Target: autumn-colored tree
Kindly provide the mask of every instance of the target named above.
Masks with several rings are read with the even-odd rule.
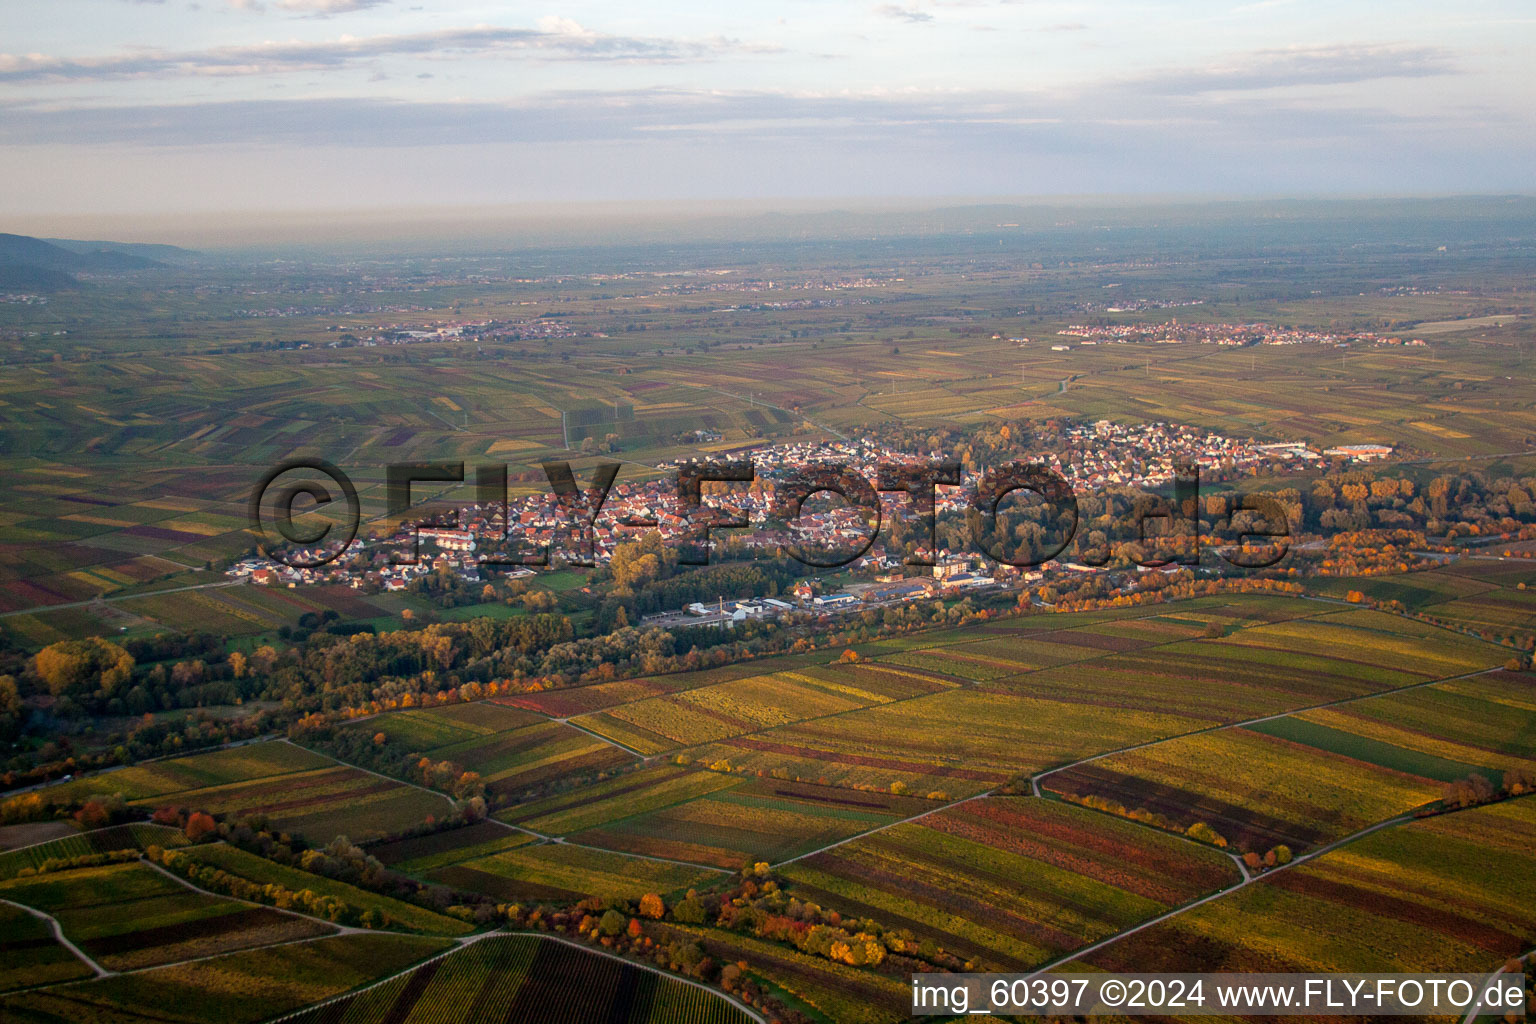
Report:
[[[264,645],[253,652],[251,659],[255,671],[270,672],[275,665],[278,657],[276,649],[270,645]]]
[[[639,902],[639,912],[641,916],[660,920],[665,914],[665,906],[660,895],[653,893],[643,895]]]
[[[190,815],[184,828],[184,833],[190,841],[196,842],[217,831],[217,825],[212,816],[205,812],[198,811]]]
[[[1446,784],[1442,793],[1442,801],[1448,808],[1464,808],[1491,801],[1496,795],[1494,788],[1486,777],[1474,773],[1463,779]]]
[[[1212,844],[1220,848],[1224,848],[1228,845],[1227,840],[1214,830],[1211,826],[1204,822],[1195,822],[1186,829],[1186,835],[1198,841]]]
[[[110,824],[111,817],[109,809],[102,803],[95,800],[86,802],[73,816],[83,829],[95,829],[104,827]]]
[[[242,652],[236,651],[230,654],[228,661],[233,677],[237,679],[243,678],[247,674],[248,668],[248,659]]]
[[[154,823],[171,827],[180,828],[184,826],[184,815],[180,809],[168,806],[157,808],[152,813],[150,820]]]
[[[9,675],[0,675],[0,716],[19,713],[21,706],[21,701],[15,678]]]
[[[131,677],[135,660],[117,645],[97,637],[61,641],[44,648],[33,657],[33,670],[53,695],[99,689],[109,693]]]
[[[1505,770],[1502,780],[1504,791],[1511,796],[1517,796],[1536,791],[1536,770],[1523,767],[1513,767]]]

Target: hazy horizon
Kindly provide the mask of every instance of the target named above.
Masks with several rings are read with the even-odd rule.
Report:
[[[714,6],[684,0],[641,8],[595,2],[564,5],[558,14],[457,0],[421,7],[388,0],[13,0],[0,11],[0,217],[208,214],[640,200],[778,202],[840,196],[978,200],[995,195],[1285,196],[1498,193],[1529,190],[1536,156],[1536,84],[1528,65],[1536,18],[1514,0],[1475,0],[1452,9],[1426,0],[1397,4],[1389,21],[1364,0],[1312,6],[1285,0],[1135,3],[974,0]]]
[[[290,244],[307,247],[329,242],[344,245],[376,242],[439,245],[450,238],[477,244],[511,232],[521,245],[585,244],[602,238],[620,245],[657,240],[766,239],[795,237],[833,238],[873,230],[891,236],[961,233],[996,228],[1025,231],[1081,226],[1074,218],[1086,212],[1120,220],[1120,226],[1156,224],[1156,218],[1189,218],[1195,222],[1235,218],[1307,219],[1335,214],[1356,215],[1412,210],[1441,211],[1455,203],[1485,210],[1502,203],[1536,203],[1536,192],[1462,194],[1229,197],[1202,195],[1125,196],[1121,195],[946,197],[834,197],[772,200],[757,198],[688,202],[669,200],[419,206],[316,210],[288,209],[171,214],[31,214],[0,217],[0,232],[45,238],[169,244],[220,250]],[[1024,218],[1011,223],[989,222],[988,213]]]

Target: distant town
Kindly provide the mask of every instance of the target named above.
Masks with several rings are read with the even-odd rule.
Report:
[[[1424,340],[1382,335],[1364,331],[1336,333],[1319,330],[1288,328],[1262,323],[1182,323],[1174,319],[1163,323],[1153,324],[1085,325],[1076,323],[1058,331],[1059,335],[1080,338],[1082,345],[1144,343],[1167,344],[1213,344],[1226,346],[1311,344],[1316,345],[1342,346],[1354,344],[1426,346]],[[1109,309],[1105,312],[1116,312],[1121,310]]]
[[[430,524],[406,523],[392,533],[355,538],[344,551],[325,547],[289,552],[294,563],[327,561],[316,568],[291,566],[259,557],[242,559],[226,575],[264,585],[338,584],[381,591],[403,591],[416,579],[443,572],[465,582],[481,582],[488,563],[511,555],[518,564],[498,563],[496,573],[513,579],[536,576],[530,552],[561,552],[570,539],[572,517],[586,515],[547,492],[491,505],[465,504],[436,512]],[[1172,482],[1176,464],[1191,463],[1231,473],[1285,473],[1330,459],[1364,464],[1391,456],[1391,445],[1357,444],[1318,449],[1301,442],[1262,443],[1169,423],[1126,425],[1103,420],[1066,428],[1062,448],[1036,456],[1080,492],[1106,488],[1154,488]],[[832,465],[874,480],[879,465],[945,457],[941,452],[903,452],[868,439],[756,445],[712,453],[710,459],[752,459],[756,481],[729,485],[729,494],[705,499],[717,527],[727,518],[745,519],[752,528],[739,537],[744,546],[771,552],[792,541],[828,551],[858,549],[870,538],[867,512],[848,504],[807,503],[791,534],[774,520],[776,482],[807,466]],[[798,585],[788,601],[775,599],[697,604],[651,617],[659,622],[727,622],[775,616],[800,607],[830,612],[1039,580],[1047,568],[1025,573],[968,552],[924,551],[933,562],[932,578],[904,576],[901,553],[887,547],[884,530],[847,568],[873,581],[822,594],[809,584]],[[678,540],[697,524],[680,505],[673,476],[660,479],[616,482],[591,526],[592,560],[607,564],[618,545],[655,531],[667,544]],[[935,488],[936,514],[964,512],[980,475],[971,470],[955,485]],[[881,493],[881,517],[916,521],[909,499],[901,492]],[[1092,572],[1099,568],[1052,561],[1051,571]],[[701,458],[660,463],[658,469],[674,471]]]

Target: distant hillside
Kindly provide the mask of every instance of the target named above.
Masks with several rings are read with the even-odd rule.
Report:
[[[193,255],[176,247],[103,242],[60,240],[56,242],[21,235],[0,233],[0,287],[7,291],[27,291],[46,292],[74,286],[77,282],[71,275],[78,273],[107,273],[164,268],[167,263],[150,255]]]
[[[77,254],[86,255],[97,253],[119,254],[140,257],[157,263],[172,263],[198,256],[195,251],[167,244],[129,243],[106,241],[46,238],[42,241]]]
[[[27,293],[38,294],[52,292],[77,286],[76,280],[67,273],[26,264],[0,264],[0,293]]]

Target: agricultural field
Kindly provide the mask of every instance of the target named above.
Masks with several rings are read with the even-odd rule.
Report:
[[[1424,612],[1439,621],[1477,632],[1500,637],[1528,637],[1536,628],[1536,590],[1501,589],[1496,591],[1429,606]]]
[[[690,688],[690,684],[705,685],[701,672],[681,674],[669,677],[640,678],[572,687],[496,699],[496,702],[527,709],[549,717],[562,718],[586,714],[618,705],[673,693]]]
[[[1500,671],[1435,684],[1186,737],[1098,759],[1046,776],[1041,785],[1072,800],[1104,800],[1159,815],[1178,830],[1203,821],[1237,849],[1261,853],[1279,843],[1298,850],[1327,842],[1437,800],[1443,784],[1481,773],[1496,785],[1509,767],[1531,768],[1536,752],[1533,736],[1533,683],[1530,675]]]
[[[1189,731],[1205,724],[1193,718],[1150,711],[1122,710],[966,688],[957,689],[765,731],[690,749],[685,754],[700,763],[839,786],[885,789],[898,782],[911,793],[938,793],[953,798],[984,791],[1017,776],[1104,750]]]
[[[906,927],[984,970],[1021,971],[1241,880],[1239,871],[1226,855],[1125,821],[1050,800],[1031,797],[990,797],[969,801],[781,867],[791,894],[848,916],[873,918],[888,927]]]
[[[620,774],[542,799],[515,806],[499,813],[498,818],[544,834],[567,835],[639,814],[651,813],[719,791],[740,786],[744,780],[728,775],[666,764],[660,764]]]
[[[1052,668],[989,686],[990,690],[1046,699],[1067,700],[1117,710],[1159,711],[1186,715],[1204,725],[1221,724],[1422,682],[1426,676],[1405,671],[1346,663],[1322,653],[1294,650],[1281,653],[1246,646],[1226,639],[1180,641],[1148,651],[1114,654],[1092,661]]]
[[[20,908],[0,902],[0,950],[5,951],[0,966],[0,992],[62,982],[91,976],[95,973],[57,940],[48,922]]]
[[[501,1020],[543,1020],[553,1024],[583,1024],[595,1020],[614,1024],[747,1024],[751,1018],[721,996],[642,968],[534,935],[491,937],[421,966],[412,972],[292,1018],[290,1024],[348,1024],[378,1021],[421,1021],[425,1024],[478,1024],[494,1012]]]
[[[94,770],[43,792],[71,805],[57,819],[0,831],[0,894],[44,908],[99,962],[131,973],[94,979],[33,916],[1,908],[0,1020],[251,1024],[297,1010],[307,1024],[608,1020],[611,1024],[744,1024],[749,1015],[711,993],[536,936],[482,938],[467,923],[212,842],[180,854],[256,883],[306,889],[381,913],[415,935],[335,934],[331,927],[191,890],[142,863],[37,872],[86,855],[182,842],[179,832],[143,825],[77,832],[65,817],[89,796],[121,794],[139,816],[164,806],[261,819],[305,844],[341,834],[406,878],[499,901],[568,905],[584,897],[635,899],[739,884],[742,902],[778,903],[735,869],[758,860],[789,892],[984,965],[1025,971],[1109,942],[1091,965],[1486,969],[1533,944],[1532,800],[1403,822],[1476,772],[1495,782],[1536,767],[1536,675],[1494,669],[1520,659],[1536,618],[1532,541],[1497,537],[1531,521],[1531,202],[752,216],[746,236],[710,217],[705,240],[641,220],[548,245],[522,233],[515,251],[484,250],[483,226],[441,253],[368,244],[329,257],[319,249],[190,255],[157,288],[155,273],[94,276],[46,301],[0,295],[0,746],[15,787]],[[706,634],[681,617],[672,638],[597,637],[599,622],[648,625],[647,617],[721,594],[787,590],[792,576],[780,562],[697,570],[662,559],[629,575],[565,565],[510,580],[452,560],[398,594],[354,564],[357,587],[236,583],[227,562],[245,555],[250,486],[268,467],[297,453],[325,453],[357,483],[365,538],[382,529],[389,463],[464,461],[463,482],[414,493],[442,504],[478,497],[472,470],[496,464],[520,497],[547,490],[540,464],[577,459],[580,478],[609,456],[625,481],[666,480],[673,462],[766,444],[867,439],[907,450],[952,451],[973,469],[1015,450],[1042,452],[1084,470],[1099,448],[1134,476],[1162,459],[1156,445],[1119,455],[1112,443],[1057,444],[1062,426],[1166,424],[1249,442],[1392,443],[1388,461],[1225,460],[1223,446],[1189,441],[1217,476],[1205,512],[1233,493],[1293,489],[1297,514],[1293,566],[1309,596],[1243,595],[1214,573],[1048,570],[1024,590],[986,589],[851,615],[809,610],[778,622]],[[816,1024],[874,1024],[908,1017],[901,950],[880,971],[747,934],[649,917],[645,928],[696,940]],[[1338,345],[1086,344],[1075,324],[1292,324]],[[479,629],[372,652],[337,633],[496,619],[514,626],[540,606],[569,618],[573,642],[555,653]],[[32,654],[65,637],[207,633],[194,641],[135,644],[128,684],[69,650]],[[293,732],[333,741],[350,766],[284,740],[143,761],[149,752],[231,736]],[[491,819],[413,836],[455,802],[410,783],[486,789]],[[1306,859],[1250,879],[1233,861],[1283,842]],[[446,691],[495,678],[499,697],[450,707]],[[823,594],[866,583],[865,566],[816,576]],[[1117,944],[1114,936],[1211,894],[1221,895]],[[1375,345],[1362,331],[1418,336],[1430,345]],[[945,517],[942,544],[954,552],[962,517]],[[48,816],[23,800],[5,820]],[[1085,527],[1109,504],[1084,501]]]
[[[119,794],[132,801],[145,800],[185,792],[321,769],[334,765],[333,760],[284,742],[272,740],[182,757],[155,761],[80,779],[44,790],[62,799],[82,799],[99,794]]]
[[[386,713],[348,726],[371,734],[381,732],[434,761],[447,760],[481,776],[490,797],[500,800],[513,799],[525,791],[558,779],[611,769],[635,762],[636,756],[612,744],[562,722],[550,721],[528,710],[484,701],[447,708]]]
[[[688,801],[620,819],[574,834],[571,840],[609,849],[680,860],[731,870],[748,863],[782,860],[934,808],[932,800],[874,792],[863,792],[769,778],[753,778],[740,785],[711,792]]]
[[[526,709],[548,717],[565,718],[602,710],[613,706],[753,676],[771,674],[776,671],[787,671],[827,661],[826,655],[809,654],[782,656],[733,663],[705,669],[602,683],[594,683],[497,698],[492,701]]]
[[[147,1018],[175,1024],[203,1024],[211,1020],[231,1024],[251,1024],[319,1002],[403,970],[448,948],[445,940],[386,934],[350,934],[233,953],[203,960],[14,995],[0,1001],[0,1017],[23,1024],[142,1024]]]
[[[415,874],[536,841],[536,837],[487,820],[463,827],[371,846],[367,852],[386,866],[401,872]]]
[[[140,861],[75,869],[0,882],[0,898],[45,912],[57,919],[66,936],[94,960],[111,970],[129,970],[332,933],[330,925],[283,912],[197,892]]]
[[[179,829],[142,822],[134,822],[124,825],[76,833],[0,854],[0,879],[12,878],[25,868],[39,869],[49,860],[61,860],[121,850],[143,850],[152,845],[168,848],[184,846],[188,841]]]
[[[1241,631],[1230,639],[1237,644],[1269,651],[1322,650],[1337,660],[1440,678],[1469,673],[1498,664],[1498,649],[1426,624],[1381,612],[1357,610],[1259,626]]]
[[[735,680],[624,704],[572,720],[579,725],[647,755],[760,731],[803,720],[837,715],[843,712],[941,691],[955,684],[931,673],[899,666],[877,663],[810,667]]]
[[[1175,638],[1152,649],[1114,653],[1097,660],[1051,668],[988,687],[1002,691],[1121,707],[1156,709],[1196,716],[1209,724],[1236,721],[1359,696],[1495,666],[1506,657],[1495,647],[1408,619],[1371,612],[1330,612],[1318,604],[1290,599],[1291,617],[1276,621],[1211,617],[1226,629],[1222,638]],[[1097,629],[1120,632],[1153,624],[1154,619],[1117,622]],[[1240,616],[1247,611],[1240,603],[1230,610]]]
[[[447,936],[463,935],[473,928],[460,920],[429,911],[419,906],[356,887],[350,884],[283,865],[223,843],[212,843],[191,847],[185,853],[191,860],[261,885],[276,885],[296,892],[309,891],[323,897],[331,897],[360,910],[377,909],[385,919],[382,927],[388,930]]]
[[[78,831],[78,826],[72,821],[53,820],[19,823],[0,827],[0,851],[14,850],[73,835]]]
[[[699,941],[709,955],[721,962],[747,962],[751,975],[769,990],[784,993],[794,1002],[805,1006],[825,1020],[843,1024],[883,1024],[908,1018],[912,992],[906,981],[802,953],[787,945],[769,942],[737,933],[700,927],[673,925],[664,930],[676,936]]]
[[[1501,671],[1305,712],[1252,726],[1291,741],[1381,765],[1388,768],[1447,782],[1478,772],[1497,785],[1508,768],[1536,769],[1536,675]]]
[[[542,721],[539,715],[489,702],[480,702],[436,708],[409,710],[385,714],[367,720],[366,729],[384,733],[388,740],[419,752],[429,752],[441,747],[468,742],[497,733],[522,728]],[[360,722],[356,728],[366,727]]]
[[[1041,786],[1074,801],[1101,799],[1161,816],[1180,832],[1203,821],[1236,850],[1261,853],[1280,843],[1299,850],[1326,843],[1379,821],[1401,815],[1439,798],[1440,782],[1244,728],[1230,728],[1176,739],[1072,767],[1043,778]]]
[[[172,806],[238,816],[264,815],[273,828],[298,833],[322,845],[339,834],[358,842],[400,832],[432,815],[442,815],[452,808],[446,798],[349,767],[279,739],[150,763],[83,779],[44,791],[64,799],[83,799],[92,795],[122,794],[131,804],[144,807]]]
[[[1164,971],[1197,970],[1255,971],[1446,972],[1486,973],[1536,945],[1536,800],[1525,798],[1443,815],[1379,831],[1306,862],[1262,877],[1249,885],[1106,946],[1061,969]]]
[[[1503,560],[1491,555],[1472,555],[1435,570],[1361,579],[1318,580],[1314,587],[1320,592],[1341,598],[1352,589],[1375,601],[1398,601],[1408,610],[1454,629],[1465,630],[1488,639],[1508,638],[1520,641],[1536,632],[1536,563],[1521,559]]]
[[[490,854],[426,870],[422,877],[454,888],[482,893],[502,902],[537,902],[570,903],[593,895],[634,900],[652,892],[667,896],[719,880],[719,874],[696,867],[647,859],[562,842],[550,843],[521,843]]]

